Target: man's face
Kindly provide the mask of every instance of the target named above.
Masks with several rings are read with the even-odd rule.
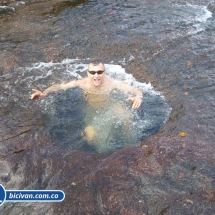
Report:
[[[89,77],[92,84],[97,87],[101,85],[106,72],[104,68],[103,64],[100,63],[99,65],[95,65],[91,64],[88,66],[88,73],[87,71],[88,77]],[[101,74],[96,73],[94,72],[98,72],[101,73],[101,71],[105,71]],[[93,72],[96,74],[90,74],[90,72]]]

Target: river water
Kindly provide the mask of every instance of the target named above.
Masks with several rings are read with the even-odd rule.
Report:
[[[14,9],[0,13],[0,51],[1,94],[0,125],[1,137],[0,152],[1,184],[7,189],[62,189],[67,196],[62,203],[5,203],[0,209],[1,214],[124,214],[156,214],[211,215],[215,213],[215,203],[214,141],[215,137],[214,122],[215,101],[214,92],[214,61],[215,57],[214,34],[215,22],[214,18],[215,4],[209,0],[172,1],[168,0],[134,1],[54,1],[30,1],[17,4],[13,2],[7,4]],[[43,107],[45,102],[29,100],[32,88],[43,89],[59,80],[67,80],[69,73],[64,73],[65,62],[69,62],[66,67],[72,66],[71,59],[76,59],[75,65],[82,64],[93,58],[100,58],[106,65],[119,65],[135,78],[137,84],[149,86],[145,99],[153,98],[151,91],[159,93],[151,107],[158,113],[168,113],[164,117],[153,135],[139,143],[108,153],[99,153],[92,150],[84,150],[79,148],[59,147],[45,127]],[[164,112],[160,106],[172,109],[169,117],[170,111]],[[78,106],[81,101],[74,100]],[[73,136],[75,142],[79,137]]]

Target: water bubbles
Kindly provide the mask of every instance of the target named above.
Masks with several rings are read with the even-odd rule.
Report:
[[[99,152],[108,152],[123,148],[132,144],[136,144],[157,132],[165,123],[169,116],[171,109],[167,102],[160,92],[154,90],[152,84],[139,82],[130,74],[126,73],[124,68],[119,65],[105,64],[107,75],[125,82],[142,90],[144,94],[144,103],[138,111],[131,110],[130,103],[125,101],[130,95],[123,94],[119,92],[113,92],[110,96],[110,102],[108,106],[102,109],[93,108],[85,102],[83,93],[77,89],[71,89],[56,94],[52,94],[40,102],[40,109],[43,111],[46,128],[54,141],[59,145],[59,142],[62,147],[77,148],[83,148],[86,141],[91,145]],[[30,68],[23,69],[28,72],[28,81],[30,74],[35,74],[30,85],[41,86],[41,81],[45,80],[43,88],[47,88],[52,83],[57,83],[82,78],[86,76],[87,64],[83,63],[77,59],[67,59],[58,63],[39,63],[34,65]]]
[[[177,20],[176,25],[178,22],[179,27],[179,28],[183,29],[184,27],[187,31],[187,34],[190,35],[195,34],[197,33],[205,30],[207,25],[206,23],[208,19],[212,17],[212,13],[208,10],[207,6],[202,6],[190,4],[185,4],[187,5],[177,5],[175,6],[179,17],[178,21]]]

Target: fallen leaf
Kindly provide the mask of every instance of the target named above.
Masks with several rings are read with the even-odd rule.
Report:
[[[183,137],[187,136],[187,133],[185,132],[179,132],[179,136]]]
[[[71,185],[76,186],[76,183],[74,182],[71,183],[73,184]]]
[[[192,62],[188,61],[187,64],[187,66],[192,66]]]
[[[193,201],[189,199],[186,199],[187,202],[193,204]]]
[[[182,145],[183,148],[186,148],[186,144],[184,142]]]
[[[109,15],[112,15],[116,13],[116,10],[110,10],[106,13]]]
[[[189,95],[189,93],[188,92],[184,92],[184,95]]]
[[[144,145],[141,147],[143,147],[147,148],[148,146],[149,145]]]
[[[184,172],[183,171],[181,172],[180,173],[178,178],[180,179],[184,177]]]

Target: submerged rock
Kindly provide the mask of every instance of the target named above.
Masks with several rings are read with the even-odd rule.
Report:
[[[8,12],[15,12],[15,8],[14,7],[6,6],[0,6],[0,14],[4,14]]]
[[[55,204],[39,203],[13,203],[5,202],[0,209],[0,213],[4,215],[31,214],[118,214],[122,215],[141,214],[155,215],[160,214],[170,215],[175,214],[200,214],[209,215],[214,214],[215,208],[214,139],[214,114],[215,110],[214,93],[214,30],[209,28],[196,34],[187,34],[194,23],[188,21],[189,25],[181,26],[172,21],[172,13],[185,18],[196,14],[196,6],[193,10],[184,3],[184,7],[188,10],[180,14],[177,7],[169,1],[152,1],[146,6],[144,1],[138,1],[138,6],[132,13],[133,1],[129,0],[131,7],[117,2],[120,11],[112,16],[104,16],[107,11],[115,9],[110,0],[104,4],[103,1],[91,1],[84,7],[61,7],[59,3],[55,14],[50,13],[56,2],[50,1],[25,5],[11,15],[5,16],[0,20],[1,35],[0,54],[1,63],[0,70],[2,75],[0,88],[1,96],[1,102],[0,115],[1,119],[0,166],[1,171],[0,176],[1,182],[6,189],[61,189],[66,193],[65,201]],[[77,147],[73,148],[59,147],[44,129],[38,101],[34,103],[28,100],[32,88],[38,86],[43,89],[52,82],[42,74],[38,74],[34,71],[29,71],[31,77],[23,77],[23,71],[18,70],[21,66],[26,67],[35,62],[59,62],[66,58],[89,58],[101,56],[105,62],[120,63],[141,82],[149,81],[159,90],[164,92],[171,103],[173,110],[170,120],[164,126],[160,132],[141,143],[111,153],[99,154],[92,150],[83,151],[75,140]],[[55,76],[58,82],[62,73],[56,66],[50,72],[56,71]],[[214,12],[214,2],[207,7],[209,11]],[[42,72],[46,67],[43,63],[37,66]],[[152,102],[148,109],[145,105],[145,113],[155,106]],[[157,121],[161,114],[157,114],[152,120]],[[35,77],[38,81],[28,85]],[[60,127],[64,131],[68,131],[64,125]],[[135,60],[131,60],[130,56],[135,56]],[[16,71],[21,76],[14,76]],[[186,135],[178,135],[183,131]],[[78,135],[70,133],[71,137]],[[128,18],[128,22],[121,22]],[[11,85],[10,79],[14,81]],[[188,61],[193,63],[188,65]]]
[[[213,13],[213,17],[215,14],[215,2],[213,2],[209,3],[209,5],[207,7],[207,9]]]

